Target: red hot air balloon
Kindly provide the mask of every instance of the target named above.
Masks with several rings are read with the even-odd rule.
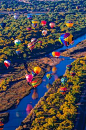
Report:
[[[65,93],[67,90],[67,88],[65,87],[61,87],[60,90],[61,93],[64,94],[65,94]]]
[[[52,52],[53,57],[59,57],[60,56],[60,52]]]
[[[5,60],[4,63],[4,64],[7,68],[8,69],[11,63],[9,60]]]
[[[55,27],[55,23],[53,22],[52,22],[48,25],[52,28]]]
[[[41,25],[44,26],[46,25],[46,21],[42,20],[44,21],[41,21]]]

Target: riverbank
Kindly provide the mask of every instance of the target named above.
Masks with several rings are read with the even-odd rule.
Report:
[[[61,53],[61,55],[67,57],[71,57],[75,59],[82,57],[84,57],[86,54],[86,40],[85,40],[81,42],[76,45],[76,47],[71,48]]]

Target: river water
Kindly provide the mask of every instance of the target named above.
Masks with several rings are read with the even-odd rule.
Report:
[[[37,104],[40,99],[40,98],[44,96],[45,92],[47,92],[48,88],[47,90],[46,86],[48,83],[52,84],[54,82],[55,78],[61,76],[65,73],[66,67],[66,65],[70,64],[75,60],[69,57],[66,57],[60,56],[60,58],[64,58],[64,60],[59,63],[60,64],[56,65],[57,69],[57,73],[51,77],[53,78],[50,79],[50,82],[46,77],[47,72],[45,75],[44,75],[42,83],[37,87],[38,99],[34,100],[32,99],[32,95],[34,91],[34,89],[32,89],[30,94],[22,99],[18,106],[17,107],[17,108],[10,110],[6,111],[10,113],[9,122],[4,125],[4,129],[2,130],[15,130],[21,123],[27,115],[26,109],[28,104],[31,104],[33,108],[36,104]],[[68,48],[72,48],[72,47],[76,46],[77,43],[81,42],[81,41],[86,39],[86,34],[80,37],[75,40],[74,39],[74,44],[69,46]],[[65,50],[66,48],[64,45],[62,48],[55,50],[58,51]],[[52,73],[52,71],[51,71],[47,73]],[[51,52],[50,55],[52,55]]]

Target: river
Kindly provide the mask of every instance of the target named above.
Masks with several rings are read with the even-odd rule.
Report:
[[[10,113],[9,122],[4,125],[4,129],[2,130],[15,130],[21,123],[27,115],[26,110],[27,105],[29,104],[33,105],[31,106],[33,107],[37,104],[40,99],[40,98],[44,96],[45,92],[47,92],[47,90],[46,86],[49,82],[50,83],[52,84],[54,81],[56,77],[57,75],[57,77],[61,76],[65,73],[66,67],[66,65],[70,64],[75,60],[69,57],[66,57],[60,56],[60,58],[64,58],[63,62],[62,60],[57,66],[56,64],[57,69],[57,73],[51,77],[53,78],[50,79],[50,82],[46,77],[47,72],[45,75],[44,75],[42,83],[37,87],[38,99],[34,100],[33,101],[32,96],[34,89],[32,89],[30,94],[27,96],[23,98],[17,107],[17,108],[11,110],[11,109],[6,112],[9,112]],[[74,39],[74,44],[69,46],[68,48],[72,48],[72,47],[76,46],[77,43],[81,42],[81,41],[86,39],[86,34],[80,37],[75,40]],[[58,51],[65,50],[66,48],[64,45],[62,48],[55,50]],[[51,71],[47,73],[52,73],[52,71]],[[50,55],[52,55],[51,52]]]

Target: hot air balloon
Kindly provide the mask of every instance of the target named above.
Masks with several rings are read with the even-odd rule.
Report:
[[[33,100],[38,98],[38,94],[35,88],[32,95],[32,98]]]
[[[77,11],[79,8],[80,10],[80,6],[76,6]]]
[[[42,44],[42,41],[38,41],[38,45],[39,43],[41,47]]]
[[[39,85],[38,81],[32,81],[31,83],[34,88],[35,88]]]
[[[52,72],[55,73],[56,73],[57,68],[56,67],[52,67]]]
[[[49,23],[49,25],[51,28],[55,27],[55,23],[54,22],[50,22],[52,23]]]
[[[33,20],[32,19],[32,24],[37,24],[38,22],[39,21]]]
[[[30,21],[32,19],[32,15],[28,14],[27,13],[27,17]]]
[[[26,30],[31,31],[31,27],[27,27]]]
[[[52,52],[53,57],[57,57],[57,59],[60,55],[60,52]]]
[[[27,74],[25,75],[27,82],[31,83],[33,78],[34,77],[30,74]]]
[[[64,33],[66,34],[62,34],[59,39],[60,43],[66,46],[70,45],[71,44],[73,40],[72,41],[73,35],[69,33]]]
[[[17,38],[14,42],[16,46],[17,44],[17,46],[21,44],[21,41],[18,39]]]
[[[6,25],[6,23],[2,23],[0,24],[3,29]]]
[[[71,71],[70,74],[73,78],[76,74],[74,71]]]
[[[42,22],[41,20],[41,25],[44,26],[46,25],[46,21],[44,19]]]
[[[45,37],[47,33],[47,30],[43,30],[42,33]]]
[[[28,48],[32,51],[34,49],[35,45],[32,41],[31,43],[28,44]]]
[[[29,114],[32,109],[33,108],[31,104],[28,104],[26,110],[28,114]]]
[[[38,74],[41,72],[41,68],[39,67],[34,67],[34,71],[37,75]]]
[[[70,71],[72,67],[72,65],[68,65],[67,64],[66,69]]]
[[[31,27],[36,28],[37,24],[38,23],[35,23],[31,25],[33,26]]]
[[[14,16],[14,20],[15,18],[17,20],[19,16],[19,14],[18,16],[15,12]]]
[[[0,120],[0,130],[3,130],[4,126],[4,125]]]
[[[32,38],[31,41],[31,42],[36,43],[37,41],[37,39],[36,38]]]
[[[10,60],[6,60],[5,59],[4,64],[7,68],[8,69],[11,63],[11,61]]]
[[[66,77],[62,77],[64,78],[61,78],[61,82],[63,85],[67,82],[67,78]]]
[[[50,80],[52,76],[51,74],[46,74],[46,77]]]
[[[64,93],[68,90],[67,89],[66,87],[61,87],[60,90],[61,94],[66,94]]]
[[[16,52],[17,56],[18,55],[21,53],[20,49],[17,49]]]
[[[66,22],[66,26],[69,28],[71,28],[73,26],[73,22],[70,20]]]

